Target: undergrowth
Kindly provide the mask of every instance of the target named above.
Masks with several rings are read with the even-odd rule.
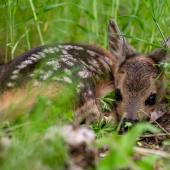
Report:
[[[133,48],[142,53],[147,53],[156,47],[160,48],[159,44],[169,35],[170,11],[170,2],[166,0],[129,0],[116,0],[112,1],[108,0],[94,0],[90,1],[70,0],[49,0],[43,1],[37,0],[31,1],[19,0],[0,0],[0,7],[0,63],[3,64],[15,58],[22,53],[40,45],[55,43],[70,42],[84,42],[97,45],[108,50],[107,30],[109,18],[114,18],[120,27],[124,37],[128,39]],[[62,138],[58,135],[51,141],[44,139],[47,129],[52,126],[59,126],[67,124],[72,124],[74,121],[71,111],[62,110],[67,106],[67,103],[63,103],[64,106],[57,105],[48,99],[41,96],[37,97],[37,103],[29,114],[25,109],[20,117],[13,122],[8,120],[1,120],[0,127],[0,135],[1,139],[0,148],[0,170],[16,169],[49,170],[55,169],[64,170],[66,166],[66,162],[69,160],[68,149]],[[96,170],[126,169],[143,170],[151,170],[156,162],[166,170],[169,165],[169,158],[166,162],[157,155],[152,155],[144,156],[142,160],[134,160],[132,157],[134,153],[134,147],[138,138],[144,131],[149,130],[155,133],[159,132],[156,128],[146,123],[139,124],[135,126],[122,136],[118,136],[117,129],[109,122],[102,128],[105,122],[100,118],[98,123],[91,124],[90,128],[94,130],[97,139],[99,139],[96,147],[101,148],[106,145],[109,149],[109,154],[101,160]],[[114,97],[113,90],[100,99],[104,110],[109,111]],[[160,64],[164,72],[169,66],[169,62],[164,64]],[[170,89],[169,83],[167,83],[167,88]],[[169,100],[169,95],[165,97]],[[125,125],[130,127],[130,124]]]

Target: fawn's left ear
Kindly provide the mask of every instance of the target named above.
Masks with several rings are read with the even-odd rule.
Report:
[[[165,62],[169,61],[167,60],[170,59],[170,52],[166,50],[162,49],[155,49],[151,54],[150,56],[156,61],[156,63]],[[166,40],[166,42],[170,49],[170,35]],[[166,46],[165,42],[163,42],[159,45],[161,46],[168,49],[168,47]]]
[[[116,22],[112,19],[109,20],[108,30],[109,36],[108,34],[109,48],[111,53],[114,58],[114,59],[118,66],[119,65],[126,59],[135,53],[135,52],[128,42],[126,38],[121,36],[117,35],[116,34],[122,34]],[[115,34],[113,33],[117,33]]]

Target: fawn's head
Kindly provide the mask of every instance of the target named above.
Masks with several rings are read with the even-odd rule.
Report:
[[[158,77],[161,72],[161,70],[156,64],[167,61],[170,55],[170,53],[163,49],[157,49],[153,51],[150,55],[143,56],[135,52],[128,42],[126,38],[116,35],[121,33],[116,23],[113,19],[110,19],[108,28],[109,32],[109,48],[112,55],[116,63],[116,67],[114,70],[115,85],[116,95],[116,106],[119,119],[121,119],[125,113],[125,120],[133,124],[138,121],[149,118],[148,116],[154,109],[157,104],[162,100],[165,93],[165,77],[162,73],[158,80],[154,83],[155,79]],[[168,37],[167,42],[170,46],[170,37]],[[165,42],[160,45],[166,48]]]

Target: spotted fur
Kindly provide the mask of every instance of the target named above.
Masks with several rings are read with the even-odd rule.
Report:
[[[3,95],[3,100],[7,101],[4,95],[8,93],[12,93],[12,97],[15,90],[18,93],[18,89],[25,92],[20,92],[19,94],[26,94],[26,91],[34,77],[34,80],[32,86],[33,91],[37,87],[39,91],[39,86],[45,82],[47,82],[46,89],[49,93],[44,92],[44,95],[51,99],[51,96],[58,95],[58,93],[61,93],[61,89],[54,87],[62,86],[62,89],[66,89],[67,88],[72,90],[70,94],[70,103],[67,108],[72,110],[75,116],[75,120],[78,124],[82,119],[92,115],[97,119],[102,113],[101,105],[97,102],[99,97],[96,93],[96,85],[101,81],[105,81],[110,82],[113,86],[113,76],[111,67],[114,63],[111,54],[107,51],[93,45],[87,44],[54,44],[41,47],[38,47],[23,54],[18,57],[12,61],[6,64],[1,67],[1,91]],[[65,96],[68,97],[67,90],[63,90],[62,93],[65,93]],[[34,105],[35,101],[35,94],[32,101],[32,105]],[[50,87],[51,82],[53,84],[54,88]],[[6,109],[3,107],[4,113]],[[106,92],[110,90],[109,89],[104,91]],[[54,99],[57,100],[58,96]],[[116,119],[114,117],[114,122]],[[36,93],[37,95],[40,93]],[[12,100],[14,103],[16,102]]]

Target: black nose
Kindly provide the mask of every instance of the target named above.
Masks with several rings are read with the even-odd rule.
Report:
[[[124,118],[122,122],[120,130],[123,132],[124,132],[131,128],[131,126],[132,128],[134,124],[138,122],[139,122],[139,121],[135,119],[134,121],[134,119],[130,119]]]

